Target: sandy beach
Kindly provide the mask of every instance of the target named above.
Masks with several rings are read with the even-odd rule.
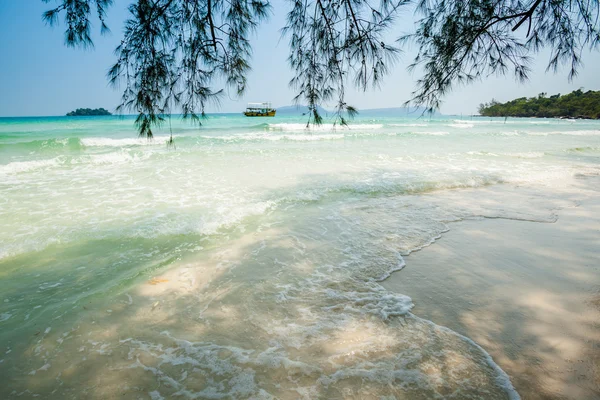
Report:
[[[471,338],[484,348],[510,377],[513,384],[523,399],[600,399],[600,265],[598,259],[600,244],[600,178],[580,178],[578,188],[564,189],[504,187],[497,193],[499,199],[511,205],[522,200],[522,192],[533,191],[561,202],[572,201],[572,206],[562,206],[556,210],[556,222],[534,222],[499,218],[462,221],[450,224],[450,231],[445,233],[432,245],[405,257],[407,266],[382,283],[387,289],[410,296],[415,304],[413,313]]]

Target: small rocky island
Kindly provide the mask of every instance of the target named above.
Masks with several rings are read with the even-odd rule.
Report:
[[[94,109],[86,108],[79,108],[74,111],[72,111],[66,114],[66,116],[107,116],[112,115],[110,112],[103,108]]]

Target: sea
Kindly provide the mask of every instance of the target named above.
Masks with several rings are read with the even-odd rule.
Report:
[[[326,119],[324,125],[307,127],[306,115],[251,119],[237,114],[213,114],[197,126],[173,117],[156,130],[153,139],[138,138],[133,117],[52,117],[0,118],[0,398],[88,399],[419,399],[452,398],[519,399],[511,380],[485,349],[468,337],[419,316],[418,307],[407,295],[386,290],[380,282],[410,266],[404,257],[437,241],[457,220],[503,218],[544,222],[556,221],[556,206],[549,198],[530,193],[513,203],[490,196],[486,188],[557,188],[575,184],[582,177],[600,175],[600,121],[407,115],[399,117],[370,116],[365,111],[343,128]]]

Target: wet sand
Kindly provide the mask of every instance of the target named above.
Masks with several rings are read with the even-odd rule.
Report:
[[[556,210],[557,222],[546,223],[500,219],[468,220],[450,224],[450,230],[432,245],[405,257],[407,266],[382,283],[387,289],[410,296],[415,303],[413,313],[471,338],[483,347],[510,377],[513,384],[523,399],[600,399],[600,178],[582,178],[578,188],[547,193],[561,200],[568,199],[576,206]],[[502,200],[511,203],[511,192],[521,188],[507,187]]]

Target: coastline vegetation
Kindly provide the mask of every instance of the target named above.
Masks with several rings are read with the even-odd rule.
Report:
[[[536,97],[529,98],[523,97],[512,100],[505,103],[501,103],[493,99],[488,103],[480,104],[478,111],[481,116],[498,117],[534,117],[557,118],[600,119],[600,91],[591,91],[583,92],[580,88],[566,95],[557,94],[547,97],[547,93],[541,93]]]
[[[112,115],[110,112],[103,108],[92,109],[88,108],[79,108],[74,111],[72,111],[66,114],[66,116],[105,116]]]

